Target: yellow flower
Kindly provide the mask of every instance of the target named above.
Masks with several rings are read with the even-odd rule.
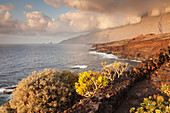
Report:
[[[91,77],[91,80],[95,80],[95,78],[93,77]]]
[[[155,107],[156,103],[154,100],[152,103]]]
[[[161,113],[161,110],[157,109],[156,108],[155,113]]]
[[[98,79],[99,82],[102,82],[102,76],[99,76]]]
[[[163,102],[164,100],[163,96],[157,96],[157,102]]]
[[[105,60],[105,65],[106,67],[107,63]]]

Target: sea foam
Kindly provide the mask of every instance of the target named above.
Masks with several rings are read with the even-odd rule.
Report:
[[[120,59],[123,60],[128,60],[134,62],[141,62],[143,61],[134,60],[124,59]]]
[[[89,66],[83,65],[77,65],[75,66],[70,67],[73,69],[84,69],[88,67]]]
[[[92,51],[90,51],[89,54],[96,54],[102,56],[102,58],[112,58],[122,60],[127,60],[135,62],[142,62],[137,60],[121,59],[116,56],[112,54],[108,54],[100,52]]]
[[[100,52],[92,51],[90,51],[89,54],[96,54],[102,56],[102,58],[111,58],[118,59],[118,57],[112,54],[108,54]]]
[[[4,93],[2,92],[6,89],[3,88],[0,88],[0,93]]]

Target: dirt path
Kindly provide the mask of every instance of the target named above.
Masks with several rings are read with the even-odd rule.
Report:
[[[126,98],[122,104],[117,110],[115,113],[129,113],[129,109],[132,107],[139,107],[141,102],[143,102],[143,98],[150,97],[148,96],[156,94],[160,94],[162,93],[158,90],[156,90],[156,88],[151,82],[151,80],[147,79],[143,80],[145,81],[138,82],[134,85],[128,93]]]

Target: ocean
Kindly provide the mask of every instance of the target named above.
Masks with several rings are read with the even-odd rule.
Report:
[[[65,70],[70,70],[70,71],[79,73],[79,72],[91,70],[96,71],[100,71],[102,67],[100,62],[105,62],[105,61],[109,64],[114,62],[116,60],[127,63],[134,67],[138,64],[138,62],[129,60],[119,59],[115,56],[110,54],[100,53],[93,51],[89,51],[90,47],[89,45],[83,45],[75,44],[77,45],[67,44],[36,44],[32,45],[0,45],[0,105],[1,105],[10,100],[10,95],[7,95],[3,94],[4,88],[7,87],[15,86],[19,83],[18,82],[25,78],[30,74],[35,71],[42,71],[46,68],[50,68],[53,69],[55,68],[60,71]]]

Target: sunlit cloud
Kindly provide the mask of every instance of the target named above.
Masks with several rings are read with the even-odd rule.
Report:
[[[105,28],[120,26],[128,24],[133,24],[137,23],[141,21],[141,17],[140,16],[132,15],[128,15],[124,14],[124,15],[118,13],[113,15],[102,14],[90,12],[81,11],[77,10],[78,11],[71,11],[65,14],[63,14],[57,19],[48,17],[41,12],[25,12],[26,18],[27,23],[22,22],[21,25],[21,29],[25,31],[27,30],[36,32],[50,33],[54,34],[57,33],[77,33],[94,31],[102,29],[107,29]]]
[[[45,3],[54,7],[58,7],[62,6],[64,2],[61,0],[44,0]]]
[[[118,11],[131,13],[136,13],[141,14],[146,13],[151,10],[157,8],[159,9],[168,7],[169,5],[170,7],[170,1],[168,0],[44,0],[45,3],[49,5],[51,5],[55,7],[59,7],[63,5],[69,7],[75,8],[79,10],[86,11],[102,13],[113,13]]]
[[[0,14],[4,13],[4,11],[8,10],[12,10],[16,8],[11,4],[6,4],[8,5],[0,5]]]
[[[6,33],[4,34],[14,33],[19,30],[18,29],[19,25],[18,27],[19,24],[17,20],[13,20],[11,19],[12,17],[11,13],[7,11],[2,15],[0,17],[0,33]]]
[[[54,7],[59,7],[65,5],[63,6],[70,7],[78,9],[77,10],[73,12],[69,12],[61,15],[59,19],[54,19],[53,22],[51,20],[48,26],[49,27],[54,30],[51,31],[69,32],[67,31],[74,32],[88,32],[103,29],[111,28],[129,24],[133,24],[138,23],[141,21],[142,16],[148,14],[148,16],[158,16],[163,12],[168,12],[168,10],[170,9],[166,8],[170,6],[170,1],[168,0],[44,0],[45,3]]]
[[[79,34],[85,32],[89,32],[111,28],[117,27],[130,24],[135,24],[140,22],[143,16],[144,15],[148,14],[148,16],[158,16],[163,13],[168,12],[170,12],[170,1],[168,0],[44,0],[44,4],[45,3],[54,7],[59,7],[65,5],[63,6],[75,8],[77,9],[74,11],[70,11],[59,16],[59,18],[50,17],[42,12],[38,11],[26,12],[24,12],[25,18],[25,20],[16,20],[12,19],[12,15],[11,14],[8,10],[13,10],[14,8],[15,7],[11,4],[5,5],[0,5],[0,32],[9,33],[16,33],[21,34],[25,33],[27,35],[31,34],[30,35],[38,33],[47,34],[45,35],[68,33],[73,33],[71,34],[77,33]],[[29,9],[33,9],[32,5],[26,4],[25,8]]]
[[[44,15],[43,13],[34,11],[35,12],[31,12],[25,13],[26,17],[27,24],[22,24],[21,26],[23,30],[30,30],[40,32],[45,32],[46,26],[47,28],[48,23],[50,20],[50,18],[49,17]]]
[[[28,5],[28,4],[23,8],[28,9],[33,9],[33,6],[32,5]]]

